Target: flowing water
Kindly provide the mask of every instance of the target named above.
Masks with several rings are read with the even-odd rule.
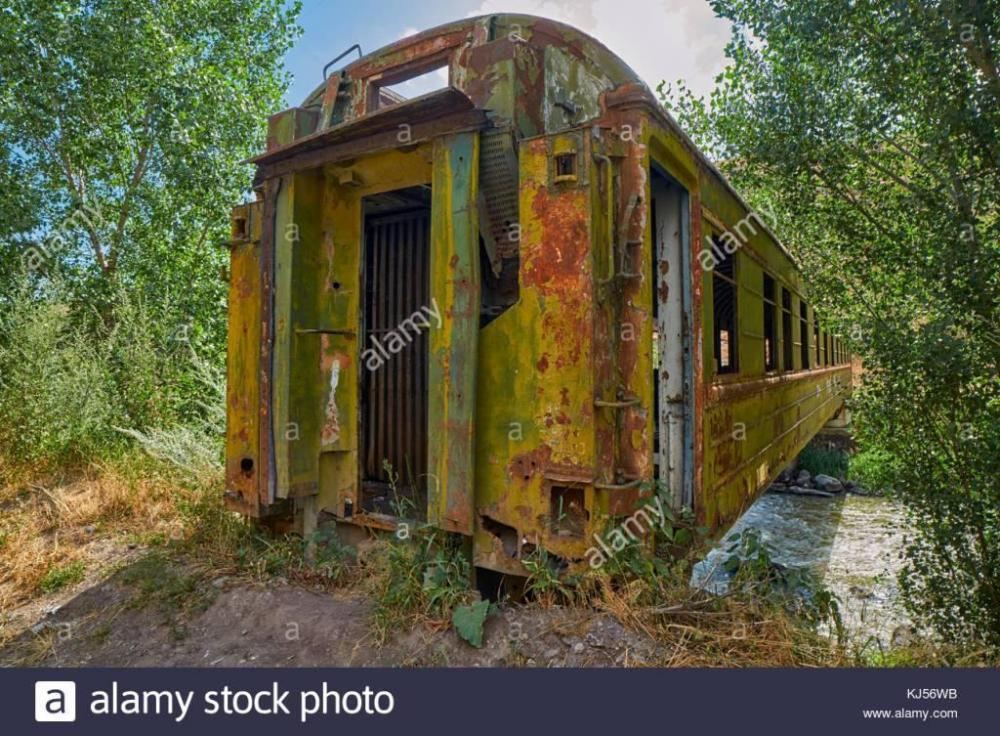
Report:
[[[808,568],[838,597],[841,614],[849,635],[862,641],[876,639],[883,646],[890,644],[893,633],[899,626],[909,626],[910,622],[901,605],[896,578],[902,564],[901,555],[905,516],[897,503],[885,498],[843,494],[830,498],[767,493],[760,497],[721,539],[726,540],[746,529],[758,530],[774,561],[788,567]],[[724,549],[716,548],[695,569],[692,584],[719,591],[725,588],[726,578],[720,567],[727,555]]]

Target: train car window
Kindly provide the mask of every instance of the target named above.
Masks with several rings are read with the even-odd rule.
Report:
[[[783,363],[782,367],[784,371],[793,371],[792,321],[791,294],[787,289],[782,287],[782,353]]]
[[[822,357],[819,322],[814,309],[813,320],[813,332],[815,351],[815,361],[814,365],[818,367],[822,366]]]
[[[763,321],[764,343],[764,362],[765,371],[771,371],[777,369],[777,350],[776,317],[777,306],[775,280],[764,271],[763,276]]]
[[[800,329],[800,356],[801,368],[804,370],[810,368],[809,330],[808,321],[808,308],[807,303],[800,298],[799,303]]]
[[[736,266],[736,253],[727,253],[721,245],[717,244],[717,252],[725,256],[714,266],[712,279],[713,299],[713,320],[716,373],[720,374],[735,373],[738,369],[737,297],[738,293]]]

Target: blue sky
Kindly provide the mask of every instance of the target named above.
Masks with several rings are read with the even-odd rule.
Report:
[[[494,12],[521,12],[562,20],[597,38],[618,54],[653,87],[661,80],[684,79],[695,92],[707,93],[724,64],[723,48],[728,38],[728,24],[714,16],[705,0],[484,0],[304,0],[300,21],[304,32],[286,58],[286,67],[294,78],[286,99],[289,105],[299,104],[322,80],[323,65],[357,42],[366,54],[409,34],[464,17]],[[436,86],[432,81],[402,91],[409,96]]]

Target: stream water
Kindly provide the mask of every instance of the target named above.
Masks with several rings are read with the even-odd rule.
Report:
[[[896,577],[902,565],[901,556],[905,518],[902,508],[890,499],[846,494],[828,498],[766,493],[758,499],[721,539],[725,540],[750,528],[758,530],[774,561],[788,567],[808,568],[838,597],[841,614],[846,628],[852,638],[888,646],[897,627],[911,624],[900,603]],[[720,568],[726,556],[724,542],[695,567],[692,583],[719,591],[726,587],[726,576]]]

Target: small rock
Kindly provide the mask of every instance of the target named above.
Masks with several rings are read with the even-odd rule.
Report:
[[[227,576],[222,576],[212,581],[212,586],[218,589],[223,588],[229,579]]]
[[[574,653],[579,654],[583,652],[585,648],[584,644],[582,642],[578,642],[573,645],[572,649]]]
[[[832,493],[838,493],[844,491],[844,485],[840,480],[832,476],[822,474],[818,474],[812,479],[817,489]]]
[[[785,483],[776,482],[771,484],[769,488],[770,491],[776,493],[781,493],[786,492],[789,486]]]
[[[86,525],[83,529],[85,533],[89,535],[93,535],[96,531],[96,526],[92,524],[90,525]]]
[[[795,484],[799,486],[808,486],[812,478],[811,474],[807,470],[803,469],[804,470],[800,470],[795,479]]]
[[[896,627],[893,631],[891,637],[891,647],[903,647],[911,645],[915,643],[917,639],[916,631],[910,626],[904,624]]]
[[[559,655],[559,650],[554,648],[547,650],[543,655],[544,660],[551,660]]]

